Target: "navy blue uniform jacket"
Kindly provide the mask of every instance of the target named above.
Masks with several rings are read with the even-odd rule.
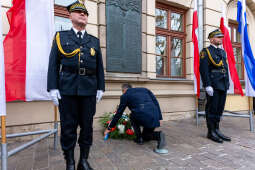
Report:
[[[205,48],[201,51],[200,56],[200,71],[201,77],[203,84],[204,87],[211,86],[213,87],[213,89],[224,91],[227,91],[229,87],[229,81],[228,68],[226,60],[227,60],[225,51],[221,49],[217,49],[213,46],[211,44],[208,48],[212,58],[215,62],[217,65],[222,59],[223,64],[224,65],[219,67],[214,65],[209,58],[209,56],[207,51]]]
[[[65,53],[71,53],[76,49],[80,48],[80,63],[78,54],[72,57],[67,57],[60,52],[57,45],[55,37],[53,42],[49,60],[47,90],[55,89],[59,89],[60,93],[64,95],[68,95],[89,96],[96,95],[97,90],[105,90],[104,73],[101,51],[100,46],[99,39],[85,32],[82,40],[80,41],[74,31],[72,29],[67,31],[60,31],[60,40],[62,48]],[[84,68],[94,72],[94,75],[81,75],[78,73],[65,71],[61,71],[61,66],[73,70],[79,70],[80,68]]]
[[[160,126],[160,124],[159,120],[162,120],[162,116],[159,104],[157,100],[151,91],[145,88],[130,88],[121,96],[120,100],[120,104],[118,109],[109,126],[111,128],[115,126],[122,115],[126,107],[128,107],[129,108],[131,112],[131,116],[137,121],[138,121],[141,126],[148,128],[155,128]]]

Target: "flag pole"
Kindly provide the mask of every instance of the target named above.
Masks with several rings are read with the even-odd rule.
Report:
[[[249,110],[250,118],[250,128],[251,132],[254,132],[253,119],[253,98],[249,96],[248,97]]]
[[[199,122],[198,119],[199,118],[198,115],[198,96],[196,94],[195,99],[196,104],[195,102],[196,106],[196,126],[198,127]]]
[[[2,135],[1,142],[1,164],[2,170],[7,170],[7,159],[8,157],[6,137],[6,121],[5,116],[1,116],[1,135],[2,133],[1,137]]]
[[[56,131],[54,134],[54,150],[58,149],[57,148],[58,140],[58,122],[57,117],[58,119],[57,115],[58,113],[57,109],[58,111],[57,106],[54,105],[54,128]]]

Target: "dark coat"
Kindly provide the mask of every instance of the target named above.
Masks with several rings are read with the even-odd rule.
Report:
[[[67,31],[60,31],[60,40],[62,48],[65,53],[70,53],[77,49],[81,49],[79,62],[79,55],[77,54],[72,57],[67,57],[61,53],[57,45],[56,40],[56,35],[53,42],[49,60],[48,75],[47,90],[55,89],[59,89],[61,94],[66,95],[70,95],[87,96],[96,95],[97,90],[105,90],[104,73],[101,51],[100,46],[99,39],[89,34],[85,33],[82,40],[80,41],[74,31],[72,29]],[[89,75],[81,75],[79,72],[80,68],[85,69],[93,73]]]
[[[115,126],[122,115],[126,107],[130,108],[132,118],[134,118],[138,123],[144,127],[149,128],[153,128],[161,126],[159,120],[162,120],[162,116],[159,104],[157,100],[151,91],[145,88],[130,88],[121,96],[120,100],[120,104],[116,114],[115,115],[109,126],[111,128]]]
[[[221,49],[218,49],[211,45],[208,48],[212,58],[215,62],[217,65],[222,59],[223,63],[223,66],[218,66],[214,65],[210,59],[209,60],[209,55],[205,47],[200,54],[200,71],[201,77],[203,84],[204,87],[211,86],[213,87],[213,89],[224,91],[227,91],[229,87],[229,77],[228,68],[226,60],[227,60],[225,51]]]

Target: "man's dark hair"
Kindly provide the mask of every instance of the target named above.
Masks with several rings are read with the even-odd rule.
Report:
[[[122,89],[127,89],[132,88],[132,84],[131,86],[129,83],[126,83],[122,84]]]

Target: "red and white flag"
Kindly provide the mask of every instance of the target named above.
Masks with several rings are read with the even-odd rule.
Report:
[[[13,5],[7,12],[7,17],[10,25],[10,29],[4,41],[5,66],[6,100],[9,101],[20,100],[24,101],[39,100],[47,100],[49,99],[47,91],[47,72],[49,55],[54,34],[54,0],[13,0]]]
[[[4,64],[4,56],[3,49],[2,32],[2,25],[3,21],[2,23],[1,10],[1,6],[0,7],[0,20],[1,18],[0,23],[1,23],[0,26],[0,116],[2,116],[6,115],[6,105],[5,88],[5,81]],[[1,5],[1,3],[0,4]]]
[[[199,69],[200,61],[199,55],[198,40],[198,23],[197,6],[197,0],[195,0],[194,3],[193,19],[192,30],[192,41],[194,46],[193,50],[194,48],[194,88],[195,92],[199,98],[200,94],[200,73]]]
[[[238,75],[236,68],[236,65],[235,58],[232,45],[229,34],[228,28],[224,25],[227,25],[224,23],[225,19],[225,10],[223,7],[222,12],[222,14],[220,26],[221,31],[224,35],[223,42],[223,47],[226,52],[227,56],[229,71],[230,77],[229,79],[230,83],[230,87],[228,92],[230,93],[241,94],[242,96],[244,95],[243,92]]]

